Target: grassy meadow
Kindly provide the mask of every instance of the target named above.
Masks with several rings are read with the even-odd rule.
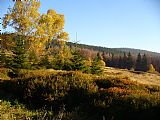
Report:
[[[11,78],[7,74],[11,71],[8,69],[1,68],[0,81],[0,119],[4,120],[37,119],[42,120],[46,119],[61,120],[123,120],[133,120],[137,119],[141,120],[145,119],[150,120],[150,119],[159,120],[160,94],[160,78],[159,74],[155,73],[135,72],[131,71],[112,68],[107,67],[101,75],[86,74],[78,71],[66,71],[49,69],[33,70],[20,70],[20,74],[19,77]]]

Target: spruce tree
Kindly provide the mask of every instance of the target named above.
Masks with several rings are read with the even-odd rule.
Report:
[[[148,64],[146,55],[144,54],[142,58],[141,64],[142,68],[141,66],[142,70],[142,71],[146,72],[148,69]]]
[[[80,55],[79,51],[75,50],[75,52],[74,50],[72,54],[73,56],[71,59],[72,66],[71,64],[72,67],[70,68],[73,70],[79,70],[83,71],[85,68],[85,62],[81,55]]]
[[[30,67],[28,65],[30,64],[27,64],[27,60],[25,47],[24,38],[22,35],[18,35],[14,37],[15,45],[13,48],[13,52],[14,56],[11,62],[10,67],[13,69],[25,69]]]
[[[124,54],[123,58],[122,67],[123,69],[127,68],[127,57],[125,51]]]
[[[131,53],[129,51],[127,61],[127,69],[130,70],[133,66],[133,59]]]
[[[119,68],[121,69],[123,65],[123,61],[121,56],[119,56],[118,65]]]
[[[91,73],[94,74],[101,74],[103,71],[105,66],[105,62],[101,59],[103,58],[101,56],[98,52],[97,55],[93,61],[92,64],[91,69]]]
[[[17,35],[13,37],[14,41],[15,41],[15,45],[12,50],[13,54],[13,57],[11,57],[7,58],[7,64],[6,66],[11,69],[12,69],[13,72],[9,72],[8,74],[11,78],[14,77],[18,77],[19,75],[20,69],[26,69],[30,68],[30,65],[28,64],[27,63],[26,49],[25,48],[24,37],[21,35]]]
[[[141,58],[141,54],[139,53],[137,57],[136,63],[135,66],[135,70],[137,71],[141,71],[142,69],[141,60],[142,62]]]
[[[93,74],[98,74],[102,73],[102,71],[101,67],[98,63],[97,59],[96,58],[92,61],[91,72]]]

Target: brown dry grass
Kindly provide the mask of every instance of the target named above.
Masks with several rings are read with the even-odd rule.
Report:
[[[130,80],[135,81],[142,84],[153,85],[155,85],[160,86],[160,74],[158,73],[153,73],[143,72],[139,72],[129,71],[125,69],[121,69],[106,67],[103,75],[107,76],[111,76],[124,77],[128,77]]]

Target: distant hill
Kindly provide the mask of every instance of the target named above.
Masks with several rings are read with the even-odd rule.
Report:
[[[146,54],[154,57],[157,56],[159,57],[160,55],[160,53],[150,51],[138,49],[130,48],[112,48],[114,49],[126,52],[131,52],[133,54],[139,54],[137,53]]]
[[[68,45],[71,47],[75,47],[75,46],[79,48],[89,49],[92,50],[100,52],[104,52],[118,54],[123,54],[123,51],[117,49],[104,47],[91,45],[81,44],[69,42],[67,42],[67,46]]]
[[[67,42],[67,45],[72,46],[70,47],[76,46],[80,48],[83,48],[92,50],[102,52],[112,53],[120,55],[123,55],[124,52],[129,53],[127,52],[131,52],[131,54],[137,56],[138,53],[145,54],[152,57],[160,57],[160,53],[150,51],[137,49],[129,48],[110,48],[98,46],[89,45],[83,44],[76,44],[71,42]]]

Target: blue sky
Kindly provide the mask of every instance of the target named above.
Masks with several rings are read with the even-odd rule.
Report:
[[[65,26],[64,30],[69,33],[70,41],[76,41],[76,32],[78,37],[77,40],[81,43],[92,45],[96,45],[106,47],[113,47],[111,48],[120,47],[127,47],[132,48],[143,49],[158,52],[160,52],[160,1],[158,0],[41,0],[41,5],[40,12],[45,14],[47,10],[52,8],[58,12],[65,15]],[[2,17],[4,13],[6,13],[8,5],[12,6],[11,0],[0,0],[0,17]]]

